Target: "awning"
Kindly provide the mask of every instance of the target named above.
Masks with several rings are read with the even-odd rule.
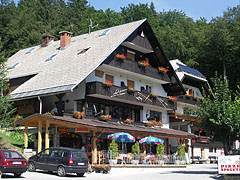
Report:
[[[38,114],[34,114],[30,116],[29,116],[18,122],[18,125],[26,125],[29,127],[38,127],[38,123],[40,119],[43,123],[43,128],[44,126],[44,121],[45,123],[47,119],[48,120],[50,124],[59,125],[60,128],[61,126],[68,127],[75,127],[75,128],[83,126],[84,127],[88,127],[92,129],[99,129],[109,131],[120,131],[139,134],[143,133],[144,134],[149,134],[157,136],[166,137],[189,139],[197,137],[194,134],[176,130],[164,128],[156,128],[146,127],[143,125],[128,125],[122,124],[115,122],[103,122],[96,119],[86,119],[88,118],[80,119],[76,119],[70,116],[53,116]]]

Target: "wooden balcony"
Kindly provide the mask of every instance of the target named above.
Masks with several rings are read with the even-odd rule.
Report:
[[[106,87],[103,83],[99,82],[92,82],[86,84],[86,95],[88,96],[92,96],[111,100],[116,101],[132,104],[144,106],[144,104],[146,104],[165,108],[169,110],[172,109],[176,109],[176,102],[171,101],[167,98],[158,96],[157,98],[150,97],[149,93],[137,91],[133,92],[129,92],[127,87],[120,87],[116,86]]]
[[[199,99],[193,96],[185,95],[179,95],[181,96],[177,96],[177,100],[180,102],[189,104],[196,105],[199,101],[197,100]]]
[[[139,66],[137,62],[132,60],[126,59],[121,61],[114,58],[108,65],[112,66],[135,73],[145,76],[146,76],[160,80],[161,80],[168,83],[171,82],[171,81],[168,75],[158,72],[158,69],[153,67],[143,67]]]

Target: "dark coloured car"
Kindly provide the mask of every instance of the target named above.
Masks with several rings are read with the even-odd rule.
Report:
[[[85,152],[79,149],[75,149],[62,147],[54,147],[56,148],[52,148],[46,149],[35,155],[29,158],[28,163],[28,171],[32,172],[36,170],[37,169],[46,171],[51,172],[57,172],[58,176],[64,176],[68,173],[76,173],[78,177],[79,175],[81,178],[84,174],[84,173],[88,171],[88,158]]]
[[[20,177],[22,173],[26,172],[27,168],[27,162],[25,158],[22,155],[15,151],[11,150],[0,150],[0,171],[3,173],[13,173],[14,175],[14,177]]]

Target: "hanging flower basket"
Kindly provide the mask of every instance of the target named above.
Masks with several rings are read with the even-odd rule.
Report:
[[[177,101],[177,98],[172,96],[168,96],[169,100],[175,102]]]
[[[158,67],[158,71],[161,73],[166,74],[169,70],[163,67]]]
[[[127,57],[122,54],[118,54],[115,56],[117,60],[125,60]]]
[[[136,91],[137,90],[133,87],[128,86],[130,87],[128,87],[128,92],[132,93]]]
[[[45,115],[55,115],[54,112],[47,112],[45,113],[43,114]]]
[[[86,116],[84,112],[77,111],[73,111],[73,117],[77,119],[81,119],[85,117]]]
[[[100,117],[99,115],[99,120],[108,121],[112,119],[111,116],[112,115],[101,115]]]
[[[133,124],[134,122],[135,121],[128,118],[123,122],[126,124]]]
[[[153,99],[154,98],[158,97],[158,94],[156,93],[150,93],[150,95]]]
[[[138,65],[141,67],[149,67],[151,65],[145,60],[141,60],[143,61],[138,61]]]
[[[102,83],[107,87],[110,87],[114,84],[110,81],[106,80]]]
[[[98,173],[102,172],[103,173],[109,173],[111,170],[111,166],[106,164],[98,164],[100,165],[96,164],[95,163],[94,167],[93,167],[95,172]]]

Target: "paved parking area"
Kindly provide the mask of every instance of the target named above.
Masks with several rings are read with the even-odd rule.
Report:
[[[143,180],[153,180],[157,179],[166,180],[215,180],[219,179],[219,180],[223,179],[222,176],[218,175],[217,170],[217,164],[195,164],[186,167],[188,168],[113,168],[109,174],[95,173],[85,174],[84,177],[78,177],[73,174],[65,177],[59,177],[55,174],[51,174],[44,172],[39,171],[37,172],[27,172],[22,174],[21,178],[15,178],[11,175],[4,176],[2,179],[7,179],[38,180],[73,180],[77,179],[96,180]]]

